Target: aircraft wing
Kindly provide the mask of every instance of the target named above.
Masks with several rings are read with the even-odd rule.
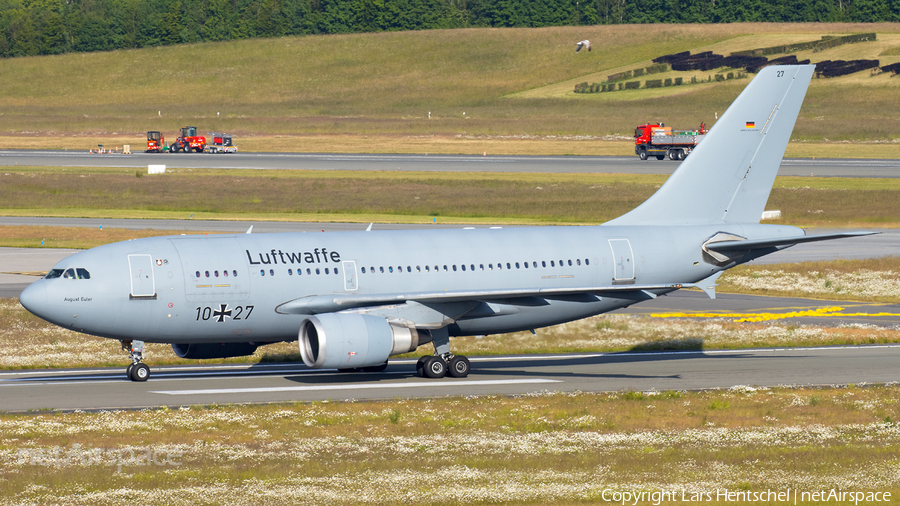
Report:
[[[854,231],[852,232],[846,232],[787,238],[759,239],[755,240],[735,240],[710,243],[705,245],[706,249],[724,253],[729,252],[745,251],[768,248],[775,248],[792,246],[801,243],[814,242],[819,241],[878,234],[881,232],[861,231]]]
[[[319,295],[301,298],[286,302],[276,307],[276,312],[284,314],[318,314],[339,311],[352,308],[418,302],[424,304],[492,301],[533,298],[542,298],[546,299],[563,298],[570,300],[575,297],[585,300],[597,300],[601,297],[632,299],[636,301],[653,299],[657,296],[651,290],[674,290],[695,285],[669,283],[651,285],[618,285],[610,286],[559,288],[535,288],[511,290],[481,290],[383,294],[367,295],[343,294]]]

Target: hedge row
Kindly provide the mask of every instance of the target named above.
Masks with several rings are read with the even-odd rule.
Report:
[[[837,37],[833,36],[823,36],[821,40],[781,45],[735,52],[731,53],[732,56],[757,56],[777,54],[811,49],[817,52],[824,49],[830,48],[849,43],[868,41],[872,41],[876,40],[876,33],[864,33]]]
[[[900,73],[900,63],[893,63],[895,64],[891,64],[881,67],[882,72],[890,72],[895,75]]]
[[[787,56],[762,62],[761,64],[756,65],[746,66],[745,70],[750,73],[756,73],[764,67],[772,65],[803,65],[811,63],[809,59],[798,61],[796,55],[789,55]],[[762,57],[764,61],[766,59]]]
[[[667,71],[669,66],[664,63],[660,63],[648,67],[630,70],[614,74],[608,76],[608,81],[612,82],[630,79],[634,77],[639,77],[648,74],[652,74]]]
[[[663,56],[653,60],[668,62],[675,71],[689,71],[693,70],[706,71],[722,67],[743,68],[750,73],[755,73],[765,66],[774,65],[789,65],[808,64],[810,60],[798,61],[796,55],[790,55],[780,58],[769,60],[763,56],[750,56],[733,53],[728,58],[709,51],[692,55],[687,52]]]
[[[624,90],[632,90],[641,88],[641,81],[627,81],[629,82],[607,83],[593,83],[583,82],[576,85],[574,91],[577,93],[589,93],[608,92]],[[684,84],[684,79],[680,77],[651,80],[644,81],[644,88],[657,88],[675,86],[680,86]],[[691,83],[695,83],[699,82],[696,77],[691,77]]]
[[[816,64],[816,77],[836,77],[878,67],[880,62],[877,60],[854,60],[850,61],[838,60],[826,60]]]

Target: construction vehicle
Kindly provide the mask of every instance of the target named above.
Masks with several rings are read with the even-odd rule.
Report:
[[[199,153],[204,151],[206,144],[206,137],[197,135],[197,127],[193,126],[186,126],[181,128],[181,134],[170,147],[170,152],[178,152],[183,151],[187,153],[194,151]]]
[[[233,136],[229,134],[214,132],[208,132],[207,135],[211,136],[212,142],[206,145],[206,152],[213,153],[236,153],[238,150],[237,146],[233,144]]]
[[[659,161],[667,157],[671,160],[684,160],[688,155],[701,141],[708,130],[705,123],[701,123],[699,128],[695,130],[674,131],[671,127],[667,127],[662,123],[641,125],[635,129],[635,152],[643,161],[654,155]]]
[[[158,131],[147,131],[147,147],[146,152],[156,152],[156,153],[168,151],[170,149],[166,144],[164,136]]]

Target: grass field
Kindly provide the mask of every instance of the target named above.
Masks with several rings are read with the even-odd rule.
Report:
[[[569,224],[599,224],[627,212],[648,198],[667,179],[665,175],[569,174],[342,171],[212,170],[175,169],[163,176],[146,176],[131,169],[10,167],[0,173],[0,214],[20,216],[116,217],[187,219],[192,213],[195,219],[257,219],[295,221],[327,221],[441,223]],[[804,226],[850,227],[892,227],[900,223],[900,202],[895,197],[900,180],[853,178],[777,178],[767,208],[781,210],[783,218],[776,223]],[[0,234],[0,244],[21,246],[28,239],[38,241],[46,236],[43,230],[28,232],[23,229]]]
[[[621,503],[604,498],[603,490],[648,494],[639,504],[683,504],[682,494],[716,493],[718,488],[739,492],[844,490],[858,493],[873,492],[900,494],[896,478],[900,437],[898,387],[846,387],[815,389],[737,387],[728,391],[586,393],[355,402],[200,407],[117,412],[15,415],[0,415],[0,504],[114,505],[138,501],[143,504],[447,504],[572,504]],[[797,504],[814,502],[799,495]],[[749,499],[732,504],[760,504]],[[648,496],[668,491],[669,496]]]
[[[183,124],[196,124],[201,131],[226,130],[247,138],[244,148],[266,150],[273,144],[288,150],[332,151],[331,142],[350,151],[437,152],[528,152],[605,154],[588,140],[560,146],[556,141],[570,137],[630,136],[635,125],[659,119],[673,125],[714,124],[714,114],[723,112],[747,81],[681,90],[676,95],[659,97],[610,93],[608,98],[559,96],[541,90],[587,80],[648,61],[655,56],[685,50],[749,48],[785,40],[812,40],[826,34],[878,32],[880,41],[854,44],[820,52],[816,57],[849,58],[876,56],[886,63],[896,61],[899,29],[896,24],[752,24],[564,27],[531,29],[478,29],[298,37],[202,44],[99,53],[11,59],[0,61],[1,146],[25,146],[49,136],[61,147],[84,149],[100,144],[141,146],[146,130],[162,130],[171,137]],[[816,141],[893,142],[900,127],[900,101],[883,98],[896,96],[894,78],[866,74],[813,82],[793,138]],[[593,52],[574,54],[574,41],[588,38],[595,42]],[[529,141],[503,148],[506,140],[518,142]]]

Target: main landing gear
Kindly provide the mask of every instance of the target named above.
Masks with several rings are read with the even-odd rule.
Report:
[[[447,375],[458,378],[463,378],[467,376],[470,370],[470,362],[465,356],[448,354],[448,356],[441,355],[425,356],[419,358],[416,365],[416,371],[418,376],[429,378],[441,378]]]
[[[416,371],[418,376],[429,378],[441,378],[447,375],[457,378],[464,378],[469,374],[470,368],[470,362],[465,356],[459,355],[454,355],[450,352],[449,339],[449,333],[447,329],[431,330],[432,339],[435,349],[435,354],[432,356],[425,356],[418,359],[416,366]]]
[[[143,359],[144,341],[121,341],[122,349],[128,353],[133,363],[127,367],[126,372],[127,376],[131,381],[142,382],[146,381],[150,376],[150,368],[142,362]]]

